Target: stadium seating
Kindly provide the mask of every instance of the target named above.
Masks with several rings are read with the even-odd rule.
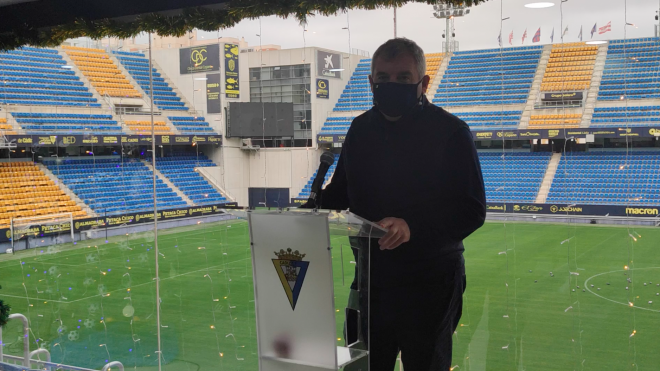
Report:
[[[139,134],[147,134],[151,133],[151,121],[139,121],[129,120],[124,122],[128,127],[131,130]],[[164,121],[154,121],[154,131],[158,134],[170,134],[172,133],[169,127]]]
[[[531,119],[529,122],[529,128],[577,128],[581,122],[582,114],[546,114],[542,115],[531,115]]]
[[[299,194],[298,198],[309,198],[312,184],[316,176],[318,171],[315,171],[308,181]],[[333,175],[336,168],[337,162],[339,158],[339,154],[334,154],[335,158],[334,163],[330,167],[326,173],[323,186],[327,184],[328,180],[330,180]]]
[[[341,116],[334,116],[332,117],[328,117],[325,122],[319,133],[320,134],[346,134],[349,128],[351,123],[355,116],[345,117]]]
[[[31,217],[68,212],[72,213],[74,218],[81,218],[86,217],[86,213],[32,162],[20,161],[22,162],[0,162],[0,212],[0,228],[8,228],[12,218],[18,218]]]
[[[149,81],[149,60],[141,53],[134,52],[112,51],[123,66],[148,95],[152,86]],[[187,111],[189,109],[181,100],[157,70],[156,68],[152,68],[153,90],[154,88],[153,98],[155,105],[161,110],[183,110]]]
[[[590,86],[596,57],[598,53],[598,47],[587,45],[584,43],[567,43],[553,45],[548,63],[542,80],[541,91],[550,92],[587,90]]]
[[[660,166],[660,152],[639,152],[624,153],[626,152],[579,152],[567,153],[563,155],[556,173],[546,202],[553,203],[601,204],[616,205],[651,205],[656,206],[660,204],[660,175],[657,170]]]
[[[217,134],[210,126],[208,122],[206,122],[204,117],[182,116],[167,116],[172,123],[181,133],[181,134],[188,135],[198,134],[213,135]]]
[[[472,130],[482,130],[505,129],[515,129],[519,124],[521,117],[523,111],[489,111],[487,112],[451,112],[456,116],[466,122]]]
[[[2,80],[0,87],[0,104],[52,106],[69,106],[102,107],[84,84],[67,65],[57,50],[41,48],[24,47],[16,50],[0,52],[0,73]]]
[[[66,158],[59,161],[55,159],[44,159],[44,164],[53,173],[81,199],[97,213],[101,215],[110,215],[153,210],[153,172],[143,163],[134,159],[108,158]],[[157,179],[157,205],[159,210],[186,207],[186,202],[180,197],[160,179]]]
[[[457,106],[519,104],[526,103],[542,52],[542,46],[529,46],[511,48],[470,51],[455,52],[449,63],[432,102],[443,107]]]
[[[493,152],[480,152],[479,155],[486,191],[487,202],[534,202],[538,192],[551,157],[550,153],[541,152],[529,153],[507,153],[503,155],[501,151]]]
[[[85,77],[89,80],[93,87],[102,95],[106,94],[111,97],[126,98],[141,98],[141,95],[130,82],[121,72],[105,51],[101,49],[82,48],[63,45],[62,48],[72,60]]]
[[[12,112],[12,115],[23,130],[30,134],[91,134],[122,135],[122,130],[120,125],[113,119],[111,115],[93,114],[46,113]]]
[[[343,91],[337,103],[333,109],[334,112],[353,111],[365,111],[370,109],[373,105],[373,98],[368,79],[370,73],[371,59],[361,59]]]
[[[2,117],[1,119],[0,117],[0,134],[7,135],[13,135],[17,134],[12,125],[8,123],[6,118]]]
[[[203,155],[198,156],[193,153],[176,153],[170,157],[160,157],[156,159],[157,169],[159,171],[189,198],[197,205],[214,204],[226,203],[227,199],[223,196],[203,177],[195,171],[195,167],[204,167],[217,166],[209,159]]]
[[[444,57],[444,53],[434,53],[430,54],[425,54],[426,64],[426,73],[430,78],[430,83],[433,83],[434,80]]]
[[[598,96],[598,100],[643,99],[655,99],[660,98],[660,77],[658,73],[658,65],[660,61],[660,38],[644,38],[642,39],[614,40],[609,43],[608,52]]]
[[[658,106],[641,106],[619,107],[607,107],[595,108],[591,122],[591,127],[613,127],[611,126],[621,127],[659,126],[660,122],[660,105]]]

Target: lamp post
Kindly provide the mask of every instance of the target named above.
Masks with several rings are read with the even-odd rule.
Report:
[[[470,8],[463,5],[458,5],[438,3],[433,6],[433,17],[440,19],[446,19],[446,28],[445,32],[442,36],[447,39],[444,42],[444,51],[446,55],[450,52],[458,51],[458,42],[453,39],[455,39],[454,18],[464,16],[470,13]]]

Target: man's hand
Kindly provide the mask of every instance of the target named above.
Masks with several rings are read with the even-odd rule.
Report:
[[[410,240],[410,230],[408,225],[405,220],[397,218],[389,217],[377,222],[381,227],[389,229],[386,235],[379,239],[380,250],[391,250]]]

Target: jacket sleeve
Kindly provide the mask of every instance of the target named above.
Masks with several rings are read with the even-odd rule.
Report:
[[[338,210],[344,210],[349,208],[349,202],[345,169],[345,150],[346,146],[343,146],[332,180],[322,191],[320,195],[320,206],[323,209]]]
[[[402,214],[410,229],[411,235],[411,240],[421,240],[431,243],[460,242],[484,224],[486,213],[486,206],[485,189],[478,157],[471,133],[468,128],[464,127],[456,131],[448,141],[442,157],[441,163],[435,171],[439,171],[447,180],[444,185],[435,196],[423,205],[418,205],[406,210]]]

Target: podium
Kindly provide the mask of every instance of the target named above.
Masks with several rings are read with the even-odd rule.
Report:
[[[368,314],[357,311],[358,327],[363,335],[351,344],[338,345],[336,312],[348,313],[335,308],[344,307],[347,303],[335,303],[332,248],[331,239],[343,237],[361,237],[366,241],[384,236],[386,230],[349,212],[338,213],[297,209],[293,211],[251,211],[242,216],[248,219],[252,255],[259,365],[260,371],[282,371],[337,370],[353,363],[353,369],[366,371],[369,366],[355,367],[355,362],[361,359],[364,365],[368,351]],[[368,258],[370,241],[351,248],[359,250],[356,269],[360,269],[360,301],[368,300]]]

